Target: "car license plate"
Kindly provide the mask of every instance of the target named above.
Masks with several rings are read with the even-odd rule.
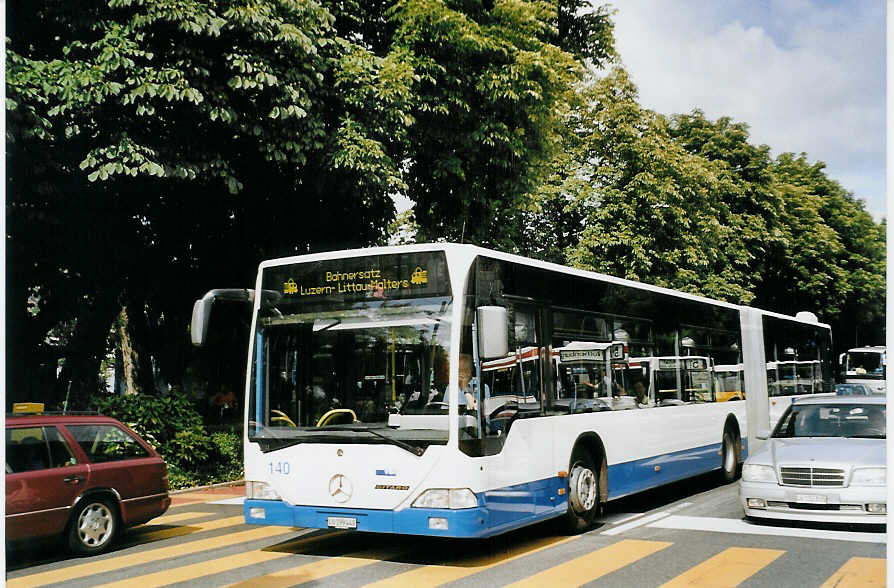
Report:
[[[327,517],[327,523],[328,527],[338,529],[357,529],[357,519],[353,517]]]
[[[827,497],[822,495],[802,494],[797,494],[795,497],[795,501],[798,503],[815,504],[827,504]]]

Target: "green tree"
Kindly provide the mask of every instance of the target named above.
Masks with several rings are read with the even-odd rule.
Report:
[[[317,2],[248,2],[220,0],[112,0],[106,4],[50,1],[10,6],[10,37],[7,48],[9,304],[11,330],[26,334],[26,347],[12,352],[27,359],[56,322],[75,319],[75,339],[82,340],[85,362],[68,363],[75,386],[90,392],[111,323],[124,306],[131,326],[149,325],[142,340],[133,344],[161,350],[167,345],[183,350],[188,299],[224,282],[245,284],[260,258],[351,243],[371,243],[382,238],[379,227],[394,214],[390,194],[403,188],[399,167],[409,117],[405,109],[413,73],[398,56],[381,58],[336,32],[333,15]],[[42,302],[35,312],[27,313],[26,299],[37,291]],[[29,364],[23,363],[16,385],[26,384]]]
[[[735,216],[735,232],[742,236],[749,255],[749,270],[754,280],[754,305],[792,314],[807,309],[833,324],[835,336],[845,339],[844,346],[882,341],[880,326],[883,322],[885,258],[884,253],[884,226],[876,224],[861,202],[824,174],[824,163],[809,164],[806,155],[781,154],[774,162],[766,145],[756,146],[749,143],[748,126],[724,116],[715,121],[706,120],[703,112],[697,110],[690,114],[671,116],[671,136],[691,153],[722,164],[732,173],[738,188],[734,195],[740,196],[727,202]]]
[[[881,344],[884,340],[884,325],[886,288],[885,223],[875,223],[863,203],[826,175],[824,162],[809,163],[806,154],[783,153],[775,160],[774,171],[780,189],[786,191],[786,223],[792,236],[777,278],[778,289],[767,293],[767,302],[790,312],[807,309],[812,310],[822,319],[831,323],[841,350],[854,345]]]
[[[614,57],[608,12],[578,14],[579,0],[553,5],[538,1],[336,0],[109,0],[105,2],[42,0],[10,5],[7,48],[8,304],[10,355],[9,388],[22,395],[48,394],[32,375],[42,370],[53,384],[58,355],[68,359],[60,380],[82,396],[97,389],[96,373],[114,320],[126,315],[126,337],[144,367],[141,388],[151,388],[155,375],[177,384],[191,355],[185,332],[191,300],[210,287],[249,284],[260,259],[295,253],[385,242],[394,212],[392,195],[403,194],[416,201],[415,217],[422,237],[460,239],[497,245],[507,241],[506,228],[519,200],[541,177],[545,158],[555,146],[556,112],[583,71],[575,56],[597,64]],[[46,336],[63,324],[72,332],[64,342]]]
[[[507,1],[488,3],[429,1],[399,2],[389,13],[396,26],[391,49],[405,51],[418,81],[413,85],[415,123],[410,130],[406,176],[408,197],[415,203],[415,216],[422,240],[441,239],[477,243],[512,250],[517,249],[514,217],[528,194],[541,180],[557,143],[561,112],[584,71],[574,55],[556,44],[560,28],[556,6],[543,2]],[[614,49],[600,45],[581,30],[576,50],[610,57]],[[610,33],[610,21],[602,18],[597,24]],[[569,27],[569,13],[563,12],[562,22]]]
[[[732,121],[729,117],[722,117],[714,121],[709,121],[699,109],[689,114],[680,114],[670,117],[668,129],[672,138],[690,153],[710,161],[726,171],[735,188],[724,195],[724,201],[730,210],[729,222],[742,247],[742,270],[749,274],[752,294],[761,299],[761,289],[775,287],[767,279],[767,274],[775,271],[767,267],[769,260],[783,257],[786,244],[783,220],[784,203],[781,193],[777,190],[769,145],[756,146],[749,143],[748,125]]]
[[[737,302],[748,302],[752,297],[747,254],[732,226],[738,221],[727,202],[738,196],[739,188],[726,168],[689,153],[673,140],[664,117],[638,106],[636,89],[622,69],[617,69],[588,89],[584,107],[568,120],[578,136],[574,156],[564,159],[555,182],[547,184],[549,189],[540,191],[540,209],[555,218],[559,209],[574,212],[571,222],[553,233],[575,243],[566,248],[566,259],[574,265],[632,279]]]

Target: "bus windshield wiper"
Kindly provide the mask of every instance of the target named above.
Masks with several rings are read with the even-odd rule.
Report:
[[[367,432],[384,440],[389,443],[402,448],[412,453],[417,456],[423,456],[424,450],[420,447],[414,446],[402,441],[393,438],[383,434],[373,429],[364,427],[338,427],[342,430],[348,430],[354,432]]]

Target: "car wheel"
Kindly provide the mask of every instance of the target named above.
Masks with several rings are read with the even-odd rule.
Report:
[[[568,510],[565,518],[567,530],[572,533],[580,533],[586,531],[592,526],[600,508],[598,473],[593,458],[587,453],[575,455],[569,477]]]
[[[738,472],[739,450],[739,444],[736,437],[733,433],[726,431],[723,436],[722,449],[722,463],[721,472],[724,483],[732,483],[737,477]]]
[[[76,553],[84,555],[90,555],[100,553],[108,549],[118,531],[119,525],[119,520],[116,509],[105,499],[97,499],[85,498],[76,508],[69,527],[68,542],[70,549]]]

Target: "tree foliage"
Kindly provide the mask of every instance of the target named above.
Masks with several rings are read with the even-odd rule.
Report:
[[[784,191],[789,237],[784,259],[778,265],[777,290],[768,292],[767,303],[788,312],[816,308],[818,315],[832,324],[842,347],[867,344],[881,344],[884,338],[886,284],[885,222],[876,223],[860,201],[835,181],[826,176],[823,162],[809,163],[806,154],[783,153],[775,160],[773,169],[780,189]]]
[[[133,351],[155,367],[141,387],[153,388],[153,378],[178,383],[191,356],[184,331],[191,300],[210,287],[248,284],[259,260],[288,254],[385,242],[394,212],[392,196],[402,193],[415,201],[419,231],[429,239],[446,238],[497,245],[511,239],[502,222],[542,173],[542,160],[554,146],[556,115],[583,71],[575,55],[596,62],[612,59],[611,24],[604,9],[578,17],[579,1],[557,5],[539,1],[347,0],[109,0],[105,2],[44,0],[10,5],[7,45],[8,313],[16,366],[8,383],[27,398],[29,386],[47,398],[45,383],[72,384],[81,397],[99,388],[96,375],[113,324],[124,308]],[[67,360],[60,378],[53,378],[59,353]],[[51,336],[63,326],[68,346]]]
[[[580,101],[567,111],[562,147],[550,162],[554,173],[530,192],[530,203],[519,224],[530,238],[522,253],[698,294],[791,314],[810,309],[843,337],[842,346],[883,340],[884,274],[884,224],[875,223],[862,203],[825,175],[822,162],[809,163],[805,155],[784,154],[773,160],[768,146],[750,144],[747,125],[723,117],[711,122],[701,111],[664,117],[638,105],[636,90],[624,71],[619,69],[582,89]]]
[[[40,347],[53,325],[68,318],[86,356],[66,369],[79,372],[75,383],[89,390],[113,320],[125,306],[130,326],[146,325],[141,344],[163,358],[166,347],[173,350],[171,361],[157,361],[162,369],[182,373],[185,316],[184,283],[190,298],[220,283],[246,284],[260,259],[309,249],[376,242],[382,221],[394,213],[390,193],[404,188],[400,171],[412,72],[400,59],[379,56],[338,34],[330,11],[313,1],[265,2],[182,0],[112,0],[108,3],[47,1],[11,7],[7,57],[8,167],[8,205],[11,329],[26,335],[21,358]],[[27,314],[26,299],[38,295],[40,304]]]
[[[599,71],[616,63],[611,7],[582,0],[108,0],[37,0],[8,6],[7,73],[7,386],[20,399],[83,399],[101,387],[97,371],[111,344],[128,348],[142,390],[183,382],[195,360],[217,364],[214,380],[239,386],[245,359],[241,339],[219,344],[214,360],[190,351],[186,334],[190,302],[211,287],[249,286],[260,260],[295,253],[413,240],[449,240],[480,244],[737,302],[788,312],[811,308],[854,340],[882,321],[884,294],[884,232],[856,198],[801,154],[771,158],[769,147],[750,144],[747,125],[724,118],[709,121],[701,111],[666,117],[639,106],[635,87],[622,69]],[[410,199],[414,208],[395,220],[394,195]]]
[[[638,105],[636,90],[623,70],[617,69],[587,89],[586,99],[569,121],[575,131],[575,150],[570,157],[561,157],[554,182],[538,194],[539,210],[557,219],[559,209],[569,214],[571,225],[565,224],[558,233],[571,243],[565,249],[566,260],[577,266],[718,298],[746,302],[751,299],[751,278],[747,270],[747,249],[733,246],[741,237],[732,229],[739,220],[728,204],[738,190],[728,169],[689,153],[672,138],[665,118]]]

